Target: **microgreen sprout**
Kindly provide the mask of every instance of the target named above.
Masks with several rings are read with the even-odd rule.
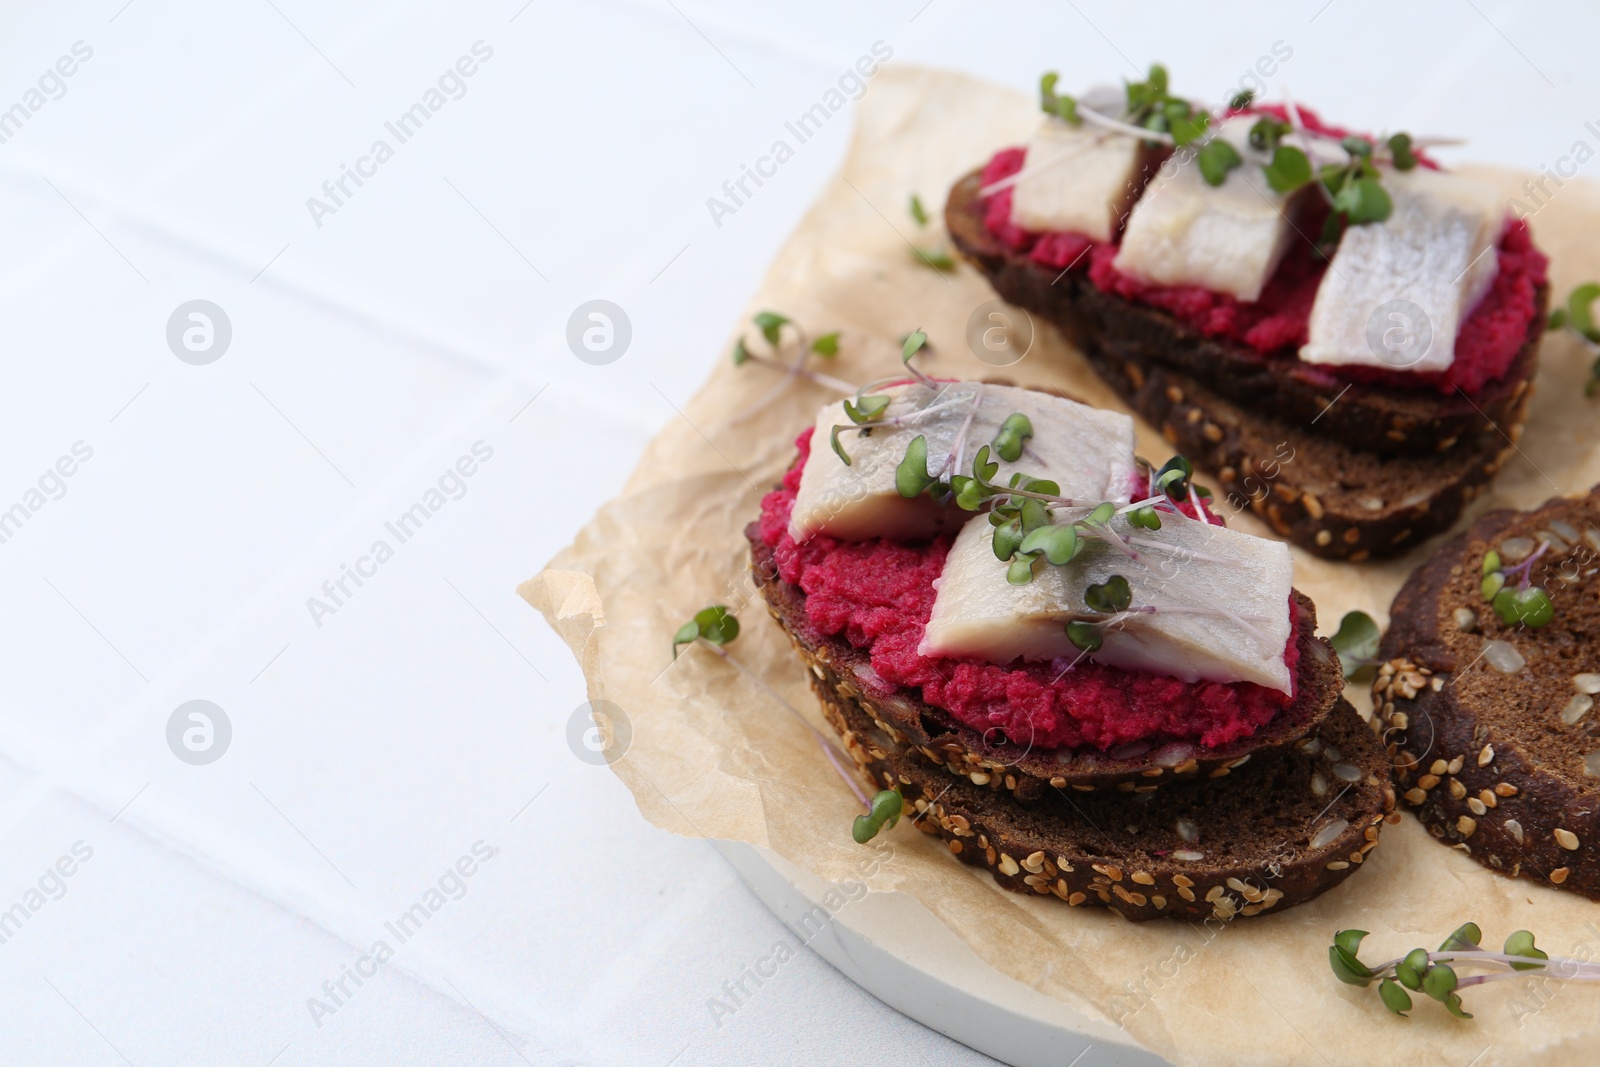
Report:
[[[713,645],[722,646],[736,638],[739,633],[739,622],[724,605],[712,605],[699,611],[673,635],[673,659],[677,658],[681,646],[694,643],[698,639],[703,639]]]
[[[1364,669],[1376,665],[1380,636],[1379,628],[1373,619],[1363,611],[1350,611],[1342,617],[1338,630],[1329,640],[1339,656],[1345,678],[1352,678]]]
[[[1593,304],[1600,295],[1600,284],[1589,282],[1575,287],[1570,293],[1564,306],[1558,307],[1549,313],[1548,328],[1553,331],[1567,329],[1580,340],[1595,358],[1591,365],[1590,376],[1585,388],[1586,395],[1591,396],[1600,391],[1600,329],[1596,328],[1592,312]]]
[[[925,248],[912,244],[911,251],[914,261],[919,264],[940,272],[954,269],[957,261],[944,246]],[[932,219],[917,194],[912,194],[909,201],[909,212],[918,229],[926,230]]]
[[[1308,144],[1314,139],[1328,139],[1271,115],[1261,115],[1250,129],[1249,141],[1257,150],[1271,155],[1263,169],[1268,185],[1276,192],[1289,193],[1315,182],[1332,209],[1322,235],[1324,245],[1336,240],[1344,226],[1384,221],[1392,213],[1393,201],[1382,185],[1380,163],[1405,172],[1418,165],[1411,136],[1401,131],[1379,142],[1356,136],[1345,136],[1336,142],[1345,154],[1345,160],[1314,167]],[[1286,143],[1290,138],[1300,141],[1300,145]]]
[[[888,789],[877,792],[870,800],[867,813],[855,817],[851,835],[857,844],[865,844],[876,836],[882,828],[892,828],[898,821],[903,809],[903,799],[897,790]]]
[[[765,351],[754,351],[744,336],[737,338],[731,354],[732,362],[737,366],[753,362],[783,372],[783,378],[750,408],[734,417],[733,422],[741,422],[757,412],[784,390],[794,378],[800,378],[842,393],[855,393],[855,385],[833,376],[809,369],[805,363],[813,355],[828,359],[836,357],[840,349],[840,333],[836,331],[811,339],[790,317],[764,309],[751,319],[765,344]]]
[[[902,799],[897,790],[884,790],[869,798],[853,774],[846,769],[847,759],[834,743],[814,727],[802,714],[759,675],[744,665],[724,647],[740,635],[738,620],[725,605],[713,605],[699,611],[673,634],[673,659],[677,660],[680,647],[686,645],[706,648],[737,669],[781,705],[812,734],[830,764],[865,809],[867,814],[856,816],[851,835],[857,843],[866,843],[885,827],[891,828],[897,823],[903,807]]]
[[[1531,581],[1532,569],[1549,548],[1549,542],[1542,542],[1521,564],[1505,566],[1498,551],[1490,550],[1483,559],[1480,589],[1484,599],[1490,602],[1501,622],[1508,627],[1524,624],[1533,629],[1542,628],[1553,619],[1554,607],[1548,592]]]
[[[1404,1018],[1413,1005],[1409,990],[1440,1001],[1451,1015],[1466,1019],[1474,1017],[1463,1009],[1460,990],[1489,982],[1518,977],[1520,973],[1537,972],[1540,977],[1567,980],[1600,980],[1600,963],[1576,959],[1553,959],[1536,946],[1533,933],[1518,929],[1505,940],[1503,952],[1481,950],[1482,930],[1470,921],[1453,932],[1434,952],[1419,947],[1400,957],[1375,966],[1364,965],[1357,955],[1366,930],[1338,930],[1329,949],[1329,965],[1341,982],[1365,988],[1377,981],[1381,1000],[1390,1011]],[[1470,968],[1490,972],[1463,976],[1457,971]]]

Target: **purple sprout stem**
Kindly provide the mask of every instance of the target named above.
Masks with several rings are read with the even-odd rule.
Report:
[[[1550,547],[1550,542],[1542,541],[1537,549],[1526,559],[1522,563],[1512,567],[1501,567],[1501,573],[1508,579],[1514,575],[1518,577],[1518,590],[1527,589],[1531,583],[1531,571],[1533,566]]]

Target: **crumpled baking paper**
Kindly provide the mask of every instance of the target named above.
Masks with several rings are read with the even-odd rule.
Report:
[[[1437,944],[1463,920],[1478,921],[1491,948],[1517,928],[1530,928],[1551,954],[1600,956],[1600,903],[1488,872],[1405,819],[1346,883],[1307,905],[1235,923],[1125,922],[1112,913],[1004,891],[904,822],[887,836],[893,858],[867,865],[848,831],[859,806],[785,700],[826,733],[801,664],[760,603],[749,578],[743,528],[793,457],[793,437],[835,393],[798,381],[753,416],[738,420],[778,379],[768,367],[732,365],[725,350],[705,354],[711,377],[649,447],[627,485],[522,592],[571,646],[586,675],[591,702],[608,701],[631,730],[628,748],[613,766],[651,822],[672,832],[764,846],[822,877],[911,895],[995,968],[1079,1010],[1102,1015],[1175,1064],[1572,1064],[1600,1058],[1600,987],[1535,979],[1494,983],[1467,991],[1473,1021],[1456,1020],[1421,995],[1409,1021],[1388,1014],[1375,993],[1338,984],[1326,954],[1334,930],[1355,927],[1372,931],[1362,955],[1372,961]],[[916,261],[911,245],[934,249],[947,241],[937,220],[920,230],[906,211],[912,192],[936,210],[950,184],[1000,147],[1021,142],[1039,121],[1031,99],[953,73],[903,68],[880,73],[861,103],[847,161],[779,255],[750,309],[780,310],[812,332],[843,331],[839,355],[820,369],[860,383],[897,369],[900,337],[919,326],[931,337],[930,373],[1053,385],[1098,406],[1122,407],[1076,353],[1042,323],[1027,358],[1000,371],[976,360],[965,341],[968,319],[994,297],[981,276],[966,266],[941,271]],[[1600,455],[1591,432],[1597,404],[1582,395],[1589,357],[1563,336],[1547,341],[1527,430],[1492,490],[1471,509],[1531,505],[1600,481]],[[1295,550],[1296,584],[1316,601],[1325,634],[1347,610],[1362,608],[1384,624],[1393,594],[1430,545],[1397,560],[1361,565],[1326,562]],[[1539,243],[1552,257],[1555,294],[1600,273],[1600,190],[1571,181],[1531,219]],[[728,649],[760,682],[700,648],[672,661],[669,637],[697,609],[717,601],[737,609],[744,634]],[[1161,462],[1171,451],[1141,423],[1140,453]],[[1517,196],[1523,175],[1478,170]],[[1234,524],[1264,536],[1270,532],[1246,514]]]

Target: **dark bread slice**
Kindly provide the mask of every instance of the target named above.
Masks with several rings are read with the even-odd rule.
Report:
[[[1577,693],[1573,676],[1600,670],[1600,489],[1581,496],[1554,499],[1532,512],[1493,511],[1439,548],[1405,583],[1391,607],[1392,622],[1380,645],[1380,668],[1374,682],[1374,706],[1407,804],[1433,835],[1501,874],[1535,879],[1600,901],[1600,709],[1567,724],[1561,714]],[[1534,579],[1550,593],[1556,614],[1541,630],[1505,626],[1480,595],[1481,562],[1486,552],[1513,539],[1552,531],[1551,522],[1566,523],[1580,533],[1576,544],[1559,553],[1555,545],[1534,565]],[[1488,640],[1508,641],[1527,664],[1510,676],[1492,666],[1483,649]],[[1474,613],[1465,630],[1455,614],[1463,610]]]
[[[1089,362],[1123,399],[1186,457],[1215,475],[1218,489],[1234,509],[1251,508],[1280,535],[1320,556],[1357,562],[1401,552],[1452,526],[1466,505],[1485,489],[1514,445],[1531,390],[1525,390],[1511,413],[1515,420],[1506,437],[1493,427],[1478,431],[1448,452],[1437,455],[1384,459],[1268,415],[1246,411],[1219,397],[1185,375],[1153,363],[1116,359],[1092,348],[1085,351]]]
[[[1152,791],[1165,782],[1190,778],[1221,778],[1253,757],[1278,751],[1307,735],[1334,710],[1344,686],[1342,667],[1328,642],[1315,636],[1316,612],[1310,600],[1297,592],[1299,654],[1294,701],[1251,736],[1211,750],[1191,743],[1156,745],[1144,743],[1105,754],[1088,750],[1032,750],[1023,744],[986,742],[982,733],[958,722],[948,711],[923,701],[917,692],[902,688],[886,698],[868,694],[861,678],[872,677],[869,654],[840,637],[819,635],[807,620],[804,591],[778,577],[772,551],[760,538],[756,523],[746,527],[753,575],[770,612],[783,629],[818,683],[841,699],[858,701],[881,725],[957,775],[990,791],[1011,793],[1024,802],[1032,802],[1056,787],[1083,794],[1112,790],[1135,794]]]
[[[1353,708],[1343,698],[1313,736],[1279,758],[1257,760],[1226,779],[1189,781],[1136,797],[1113,793],[1086,795],[1056,790],[1033,807],[950,775],[877,723],[860,703],[815,677],[812,682],[829,720],[874,788],[899,788],[918,828],[941,837],[958,860],[988,867],[1000,886],[1016,892],[1055,896],[1074,906],[1106,906],[1129,920],[1211,917],[1224,921],[1286,908],[1313,898],[1344,880],[1377,844],[1383,821],[1398,821],[1394,789],[1383,748]]]
[[[984,226],[980,171],[962,178],[952,189],[946,205],[946,226],[959,252],[978,267],[1005,300],[1050,319],[1085,353],[1099,351],[1106,360],[1161,365],[1203,384],[1216,395],[1254,411],[1269,411],[1286,423],[1305,427],[1315,422],[1318,433],[1362,451],[1383,455],[1423,456],[1448,451],[1495,424],[1507,430],[1520,423],[1525,396],[1536,370],[1549,287],[1540,286],[1537,309],[1524,343],[1504,376],[1486,385],[1478,398],[1426,389],[1400,389],[1376,383],[1351,383],[1348,389],[1328,371],[1291,358],[1263,356],[1248,347],[1201,334],[1165,311],[1100,291],[1080,271],[1065,273],[1035,263],[1003,246]]]

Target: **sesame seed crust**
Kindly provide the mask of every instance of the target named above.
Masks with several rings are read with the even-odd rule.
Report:
[[[1493,511],[1438,549],[1405,583],[1391,607],[1392,625],[1380,643],[1380,664],[1373,681],[1374,724],[1393,760],[1396,780],[1409,810],[1443,843],[1457,848],[1496,874],[1533,880],[1600,901],[1600,777],[1587,776],[1570,746],[1600,749],[1587,721],[1563,724],[1558,717],[1566,696],[1553,701],[1539,687],[1572,656],[1600,658],[1564,630],[1563,612],[1584,612],[1579,599],[1593,600],[1595,582],[1563,586],[1557,597],[1556,620],[1544,631],[1501,629],[1475,590],[1484,553],[1514,536],[1531,536],[1552,522],[1600,528],[1600,489],[1551,501],[1531,512]],[[1471,659],[1489,638],[1510,640],[1528,659],[1522,670],[1507,676]],[[1463,605],[1475,611],[1481,621],[1466,633],[1452,619]],[[1556,575],[1571,557],[1552,552],[1547,555]],[[1493,684],[1475,680],[1474,672],[1486,671]]]
[[[1320,799],[1306,807],[1308,822],[1269,849],[1262,845],[1258,862],[1208,862],[1203,854],[1171,849],[1187,839],[1147,829],[1117,827],[1114,822],[1142,818],[1161,800],[1143,803],[1114,792],[1096,797],[1093,817],[1080,811],[1080,796],[1065,790],[1051,803],[1029,807],[1004,794],[952,775],[915,745],[897,745],[857,701],[814,679],[813,688],[844,747],[868,781],[896,780],[915,815],[909,818],[918,829],[942,839],[949,852],[964,863],[986,869],[1000,886],[1014,892],[1054,897],[1073,907],[1105,906],[1129,920],[1218,918],[1224,921],[1282,910],[1326,891],[1350,875],[1379,840],[1381,828],[1394,809],[1395,798],[1384,753],[1353,709],[1343,701],[1318,734],[1339,745],[1342,757],[1366,771],[1345,796],[1309,821],[1324,805]],[[1218,796],[1238,791],[1264,805],[1283,804],[1266,783],[1307,779],[1320,755],[1293,752],[1240,771],[1216,783],[1202,782],[1186,788]],[[1218,826],[1201,826],[1197,849],[1236,829],[1237,816],[1221,815]],[[1304,762],[1296,779],[1282,763]],[[1105,816],[1115,806],[1118,820]]]

